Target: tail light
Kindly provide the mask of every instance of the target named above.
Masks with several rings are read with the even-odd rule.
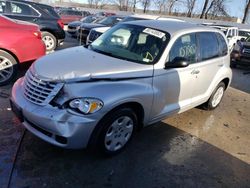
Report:
[[[64,25],[61,19],[60,18],[57,22],[62,29],[64,29]]]
[[[33,31],[33,35],[34,35],[39,39],[41,39],[42,38],[41,33],[40,31],[35,31],[34,33]]]

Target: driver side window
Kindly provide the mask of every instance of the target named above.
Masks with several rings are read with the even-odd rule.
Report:
[[[190,63],[195,63],[197,59],[197,55],[196,50],[197,50],[196,39],[195,33],[189,33],[191,34],[186,34],[178,38],[173,45],[170,51],[169,56],[169,60],[170,64],[176,57],[181,57],[186,58],[189,62]]]

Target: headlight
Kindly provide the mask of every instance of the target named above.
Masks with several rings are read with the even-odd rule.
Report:
[[[91,114],[96,112],[100,110],[103,106],[103,102],[101,100],[93,98],[77,98],[79,99],[74,99],[71,101],[69,103],[70,108],[75,109],[81,112],[82,113],[87,114]]]

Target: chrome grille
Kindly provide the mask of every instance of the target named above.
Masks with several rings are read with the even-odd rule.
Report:
[[[89,36],[89,42],[92,42],[97,39],[101,34],[102,36],[102,33],[92,30],[91,29]]]
[[[243,51],[243,53],[250,54],[250,49],[248,48],[244,48]]]
[[[31,71],[27,71],[24,81],[24,95],[26,99],[33,103],[40,105],[45,105],[49,103],[57,94],[59,92],[63,85],[63,83],[55,83],[42,80],[36,77]]]

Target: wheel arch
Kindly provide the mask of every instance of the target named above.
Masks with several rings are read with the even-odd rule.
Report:
[[[17,62],[18,65],[20,62],[16,54],[11,51],[4,48],[1,48],[0,46],[0,50],[4,51],[8,53],[14,57]]]
[[[223,82],[225,85],[225,90],[229,87],[230,79],[229,78],[225,78],[222,80],[220,81]]]
[[[101,131],[100,126],[100,122],[108,116],[112,114],[115,111],[122,108],[131,108],[136,113],[138,120],[138,125],[137,130],[141,129],[142,128],[144,124],[143,125],[144,115],[144,109],[142,105],[140,103],[136,102],[124,102],[126,103],[119,104],[119,105],[115,107],[103,116],[98,122],[96,126],[91,134],[88,144],[88,147],[91,147],[95,145],[96,144]]]

